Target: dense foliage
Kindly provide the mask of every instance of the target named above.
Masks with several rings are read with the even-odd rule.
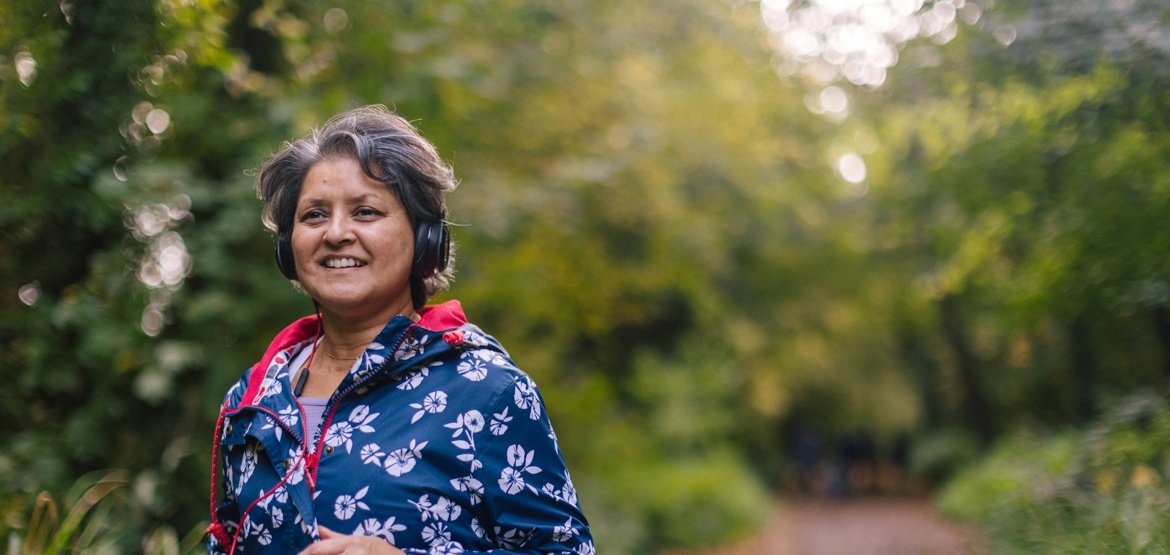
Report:
[[[990,553],[1170,553],[1170,529],[1166,528],[1164,514],[1170,506],[1170,492],[1164,479],[1170,469],[1170,453],[1167,449],[1170,431],[1170,406],[1165,397],[1148,392],[1139,392],[1118,402],[1097,422],[1083,430],[1067,431],[1056,436],[1021,433],[1002,439],[982,462],[959,473],[940,495],[940,505],[949,515],[978,524],[984,531]]]
[[[205,518],[210,435],[219,399],[279,328],[312,308],[274,269],[271,237],[261,226],[250,173],[268,152],[346,107],[383,102],[413,121],[453,164],[462,186],[450,198],[458,252],[453,296],[540,383],[602,553],[647,553],[663,547],[708,544],[749,533],[769,510],[767,485],[779,484],[792,429],[813,426],[829,441],[861,428],[881,440],[926,431],[919,455],[953,437],[993,439],[1019,426],[1085,422],[1110,398],[1142,386],[1160,387],[1170,366],[1169,158],[1164,10],[1154,2],[1002,2],[993,10],[963,8],[959,1],[927,2],[916,9],[952,21],[936,39],[897,42],[901,60],[881,86],[802,81],[784,70],[773,29],[760,22],[782,11],[797,21],[813,2],[454,0],[445,2],[353,0],[80,0],[56,4],[17,0],[0,4],[0,161],[0,381],[0,535],[26,533],[41,489],[63,495],[78,478],[98,469],[126,469],[128,484],[115,495],[129,516],[112,520],[110,536],[127,545],[185,535]],[[848,93],[849,110],[828,115],[811,99]],[[863,161],[867,176],[832,171],[846,160]]]
[[[1076,9],[1036,2],[1024,16],[996,18],[989,25],[1020,26],[1019,36],[1005,49],[988,33],[965,35],[939,52],[938,65],[895,80],[887,95],[906,107],[896,111],[880,101],[877,134],[890,146],[874,159],[874,195],[879,201],[877,242],[937,304],[938,319],[971,414],[979,416],[988,435],[1022,418],[1057,423],[1093,415],[1101,396],[1165,380],[1170,351],[1166,312],[1170,267],[1165,256],[1170,196],[1166,188],[1168,99],[1165,94],[1164,51],[1142,41],[1133,29],[1165,30],[1165,23],[1153,23],[1150,3],[1105,8],[1085,1]],[[1077,50],[1095,41],[1095,34],[1129,42],[1123,53],[1102,48],[1091,63]]]

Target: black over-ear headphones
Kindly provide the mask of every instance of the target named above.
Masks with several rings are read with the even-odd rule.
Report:
[[[419,222],[415,231],[415,237],[414,260],[412,266],[412,276],[421,279],[427,278],[446,269],[449,261],[450,243],[449,231],[445,221],[424,220]]]
[[[275,253],[277,265],[282,274],[289,280],[297,280],[296,266],[291,244],[291,232],[280,232],[278,236],[275,249]]]
[[[450,250],[450,236],[446,221],[420,221],[415,230],[414,260],[412,264],[411,277],[424,279],[442,271],[447,268]],[[282,274],[289,280],[297,280],[296,265],[291,242],[291,232],[285,232],[278,235],[275,251],[277,265]]]

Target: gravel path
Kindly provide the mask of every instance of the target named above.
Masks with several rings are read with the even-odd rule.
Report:
[[[969,529],[942,518],[927,500],[918,499],[873,497],[840,501],[787,499],[780,501],[774,510],[765,529],[756,537],[742,544],[719,549],[689,552],[677,552],[670,555],[976,555],[981,553],[977,536]]]

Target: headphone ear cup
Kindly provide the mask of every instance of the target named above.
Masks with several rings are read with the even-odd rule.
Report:
[[[447,269],[449,263],[450,249],[450,234],[447,222],[440,222],[438,243],[437,248],[437,257],[436,272],[441,272]]]
[[[282,274],[288,279],[293,281],[297,280],[296,264],[291,245],[291,238],[283,236],[279,236],[276,244],[275,253],[277,265]]]
[[[420,279],[424,279],[446,269],[449,257],[449,233],[445,222],[423,221],[418,224],[415,236],[415,253],[412,274]]]

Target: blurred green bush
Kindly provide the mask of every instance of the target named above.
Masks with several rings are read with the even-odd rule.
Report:
[[[935,485],[954,475],[961,469],[975,462],[981,453],[977,437],[970,431],[952,427],[927,432],[915,440],[910,450],[908,464],[909,470],[912,475],[921,479],[930,485]]]
[[[985,531],[991,553],[1170,553],[1170,526],[1165,515],[1170,508],[1170,485],[1165,481],[1170,469],[1170,399],[1145,390],[1120,400],[1099,420],[1087,428],[1050,435],[1020,434],[1002,439],[987,457],[977,464],[958,473],[939,494],[939,506],[949,516],[975,523]]]
[[[64,497],[61,506],[48,491],[39,493],[31,512],[24,514],[13,512],[7,513],[7,554],[12,555],[54,555],[72,553],[95,555],[115,555],[135,551],[147,555],[187,555],[202,552],[202,525],[196,527],[181,540],[172,527],[163,525],[149,531],[140,529],[141,517],[134,513],[140,509],[135,501],[127,473],[123,471],[98,471],[80,477]]]

